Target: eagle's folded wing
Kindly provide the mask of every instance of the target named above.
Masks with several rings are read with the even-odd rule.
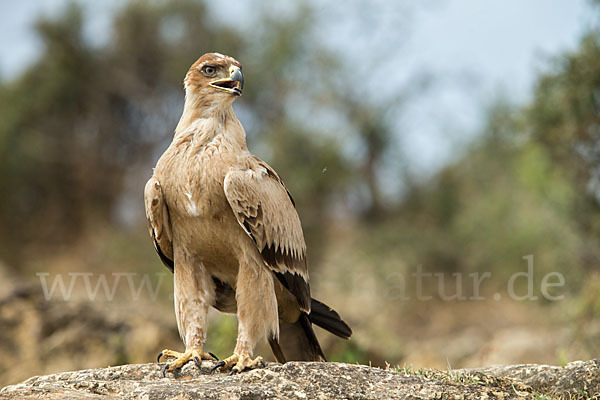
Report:
[[[174,269],[172,235],[168,209],[162,193],[161,186],[157,179],[153,176],[147,183],[144,191],[145,207],[148,224],[149,232],[156,250],[162,262],[173,272]]]
[[[248,169],[233,169],[228,172],[224,180],[224,189],[226,197],[235,215],[238,222],[244,230],[253,240],[262,256],[264,263],[274,272],[281,283],[297,298],[300,308],[306,312],[310,312],[310,293],[306,257],[306,248],[300,220],[296,211],[292,198],[278,175],[265,163],[256,157],[252,157]]]

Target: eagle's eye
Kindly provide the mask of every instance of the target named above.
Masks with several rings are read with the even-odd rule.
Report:
[[[215,74],[216,72],[216,67],[215,67],[211,65],[207,65],[201,68],[203,69],[201,70],[205,76],[211,76]]]

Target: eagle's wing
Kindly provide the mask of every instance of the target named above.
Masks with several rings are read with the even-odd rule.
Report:
[[[174,268],[174,263],[172,237],[171,227],[168,208],[164,199],[159,181],[153,176],[146,184],[144,193],[146,214],[148,223],[149,232],[156,250],[162,262],[173,272]]]
[[[279,280],[296,298],[301,309],[306,312],[310,312],[311,301],[306,258],[306,248],[300,220],[296,211],[293,200],[279,176],[265,163],[256,157],[250,155],[248,168],[230,170],[224,180],[224,192],[239,224],[253,240],[262,256],[264,262],[276,275]]]

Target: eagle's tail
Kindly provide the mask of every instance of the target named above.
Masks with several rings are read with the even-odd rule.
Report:
[[[341,318],[337,312],[319,301],[312,299],[311,304],[311,314],[301,313],[299,318],[296,322],[291,323],[280,320],[279,325],[280,329],[279,336],[279,342],[275,339],[269,339],[269,343],[277,361],[281,363],[288,361],[327,361],[313,329],[312,324],[313,323],[340,337],[347,339],[351,336],[352,332],[350,328]]]
[[[309,318],[311,322],[335,335],[348,340],[352,334],[352,331],[348,324],[342,320],[339,314],[334,310],[325,304],[315,299],[311,299],[311,311],[309,315]]]

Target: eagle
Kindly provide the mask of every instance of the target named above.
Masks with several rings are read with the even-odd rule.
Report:
[[[304,236],[292,196],[277,173],[265,162],[248,151],[245,132],[232,107],[233,101],[242,95],[244,80],[241,64],[234,58],[217,53],[206,53],[191,66],[184,79],[185,97],[184,109],[171,143],[159,159],[144,192],[145,206],[150,236],[160,259],[174,274],[174,305],[178,330],[185,347],[184,353],[166,349],[159,353],[157,363],[163,355],[173,360],[163,366],[162,373],[173,372],[192,360],[200,367],[202,360],[217,359],[213,369],[233,374],[265,365],[262,357],[252,358],[257,342],[267,339],[277,361],[327,361],[311,325],[317,325],[340,337],[348,339],[353,332],[336,311],[311,297]],[[224,313],[235,313],[238,321],[237,341],[232,355],[220,361],[211,353],[204,351],[207,328],[207,312],[211,306]]]

